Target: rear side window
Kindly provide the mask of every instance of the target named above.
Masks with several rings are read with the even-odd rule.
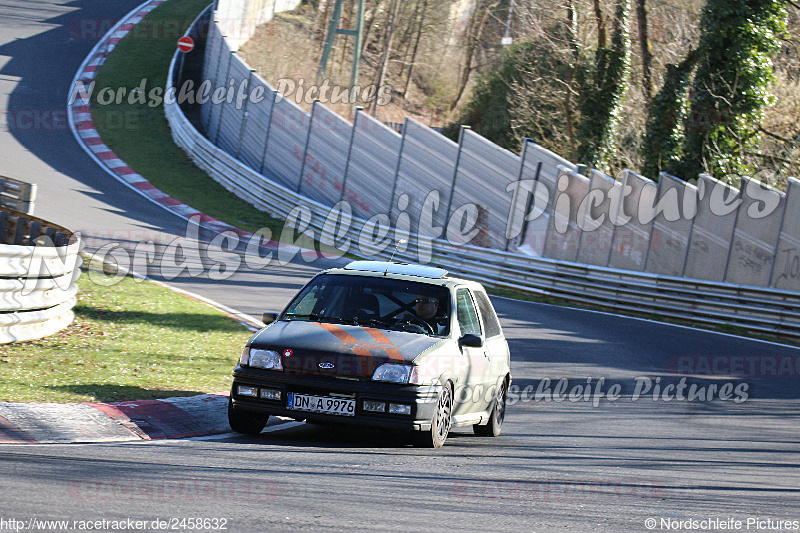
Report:
[[[472,333],[477,335],[481,335],[481,328],[473,302],[468,289],[458,289],[456,297],[457,301],[457,316],[462,335]]]
[[[490,338],[501,334],[502,332],[500,324],[492,305],[486,294],[480,291],[475,291],[475,295],[477,303],[486,331],[486,337]]]

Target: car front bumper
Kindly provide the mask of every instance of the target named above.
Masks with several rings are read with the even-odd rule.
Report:
[[[400,430],[429,430],[436,407],[441,385],[418,386],[322,376],[285,375],[281,372],[238,366],[234,369],[231,399],[234,408],[248,411],[311,421]],[[354,399],[356,403],[354,416],[325,414],[287,408],[287,398],[289,393],[341,398]],[[411,413],[406,415],[364,411],[364,401],[373,401],[411,406]],[[281,400],[265,399],[237,394],[240,385],[258,388],[259,394],[262,389],[281,390]]]

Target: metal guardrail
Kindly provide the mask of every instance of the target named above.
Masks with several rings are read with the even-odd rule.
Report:
[[[0,176],[0,206],[30,215],[32,215],[33,211],[37,188],[36,184],[29,183],[11,178]]]
[[[79,238],[64,228],[18,211],[2,209],[0,213],[0,294],[0,344],[37,339],[59,331],[71,323],[74,317],[72,309],[76,303],[77,281],[82,261],[78,254],[80,246]]]
[[[544,258],[523,257],[518,254],[467,245],[454,246],[441,238],[428,241],[433,251],[432,262],[445,266],[453,273],[481,281],[490,286],[556,297],[574,302],[598,305],[611,310],[650,314],[660,317],[683,320],[691,324],[707,326],[736,325],[753,332],[795,340],[800,339],[800,293],[606,268]],[[307,225],[324,241],[332,240],[325,227],[330,208],[269,180],[214,145],[192,126],[177,104],[164,104],[175,142],[185,150],[199,167],[237,196],[277,217],[286,217],[300,205],[311,214]],[[353,218],[340,221],[349,229],[336,238],[357,242],[366,223],[364,219]],[[388,258],[393,250],[360,241],[359,248],[362,254]],[[407,235],[412,245],[425,246],[426,240],[415,235]],[[414,261],[418,258],[402,250],[396,254],[396,258]],[[380,228],[390,230],[391,235],[398,234],[394,229]]]

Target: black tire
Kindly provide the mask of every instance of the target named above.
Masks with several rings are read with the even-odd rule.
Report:
[[[447,384],[440,393],[437,402],[437,407],[432,419],[430,430],[422,432],[418,437],[417,441],[419,446],[431,448],[438,448],[444,445],[450,430],[452,423],[452,419],[453,397],[451,388]]]
[[[269,418],[268,414],[253,413],[237,409],[233,406],[232,400],[229,397],[228,410],[228,418],[231,429],[235,432],[253,435],[259,435],[264,428]]]
[[[475,435],[485,437],[496,437],[500,435],[503,425],[506,407],[507,395],[507,381],[504,379],[494,400],[494,404],[490,416],[488,423],[484,425],[474,424],[473,429]]]

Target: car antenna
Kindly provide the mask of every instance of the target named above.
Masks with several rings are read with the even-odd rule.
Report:
[[[399,239],[396,244],[391,256],[390,257],[389,262],[391,263],[395,254],[397,251],[400,244],[404,244],[407,243],[407,239]],[[387,275],[389,266],[387,265],[384,275]]]

